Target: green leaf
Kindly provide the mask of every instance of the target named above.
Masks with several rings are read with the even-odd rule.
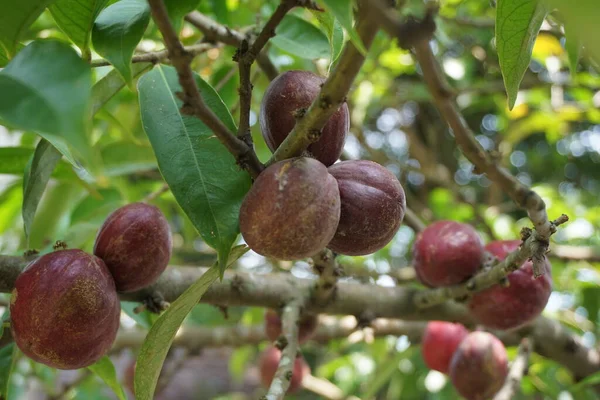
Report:
[[[8,392],[11,374],[17,357],[16,357],[18,350],[15,343],[11,343],[0,349],[0,398],[4,399],[8,399]]]
[[[234,158],[214,135],[210,129],[196,118],[180,114],[181,101],[175,96],[181,89],[174,67],[158,66],[139,80],[138,87],[143,127],[151,142],[161,172],[177,201],[207,244],[216,249],[219,255],[219,260],[223,266],[229,251],[239,233],[239,210],[242,201],[251,184],[249,175],[238,168]],[[214,89],[199,77],[195,78],[206,104],[232,132],[236,130],[233,118]]]
[[[111,360],[106,356],[104,356],[98,361],[94,364],[87,367],[87,368],[103,380],[115,393],[120,400],[127,400],[125,393],[118,380],[115,368]]]
[[[121,74],[129,85],[132,79],[131,59],[137,45],[141,40],[150,20],[150,8],[145,0],[122,0],[111,5],[102,11],[94,23],[92,34],[92,40],[94,48],[98,54],[107,59]]]
[[[326,58],[330,57],[330,46],[326,36],[316,27],[303,19],[290,14],[285,16],[280,24],[276,29],[276,35],[270,40],[273,44],[282,50],[305,59],[311,59]]]
[[[331,57],[330,68],[337,59],[341,53],[344,41],[344,35],[343,30],[338,20],[330,13],[325,13],[317,11],[313,11],[313,15],[316,17],[323,29],[329,41]]]
[[[576,34],[576,32],[573,32],[570,23],[565,23],[564,26],[566,42],[565,43],[565,47],[567,52],[569,63],[570,68],[571,76],[575,77],[576,75],[577,67],[580,56],[581,43]]]
[[[107,102],[125,86],[125,82],[120,72],[114,69],[92,86],[91,103],[91,111],[92,115],[96,114]],[[132,65],[132,78],[134,79],[141,75],[152,67],[152,63],[136,63]]]
[[[597,327],[600,309],[600,287],[596,286],[587,286],[587,285],[581,288],[582,298],[582,302],[583,306],[587,309],[588,313],[588,319]]]
[[[496,43],[500,66],[508,96],[509,109],[513,108],[515,103],[520,84],[529,65],[534,43],[547,12],[545,7],[539,2],[535,0],[498,0],[496,16]]]
[[[80,48],[85,59],[90,55],[89,48],[90,37],[94,21],[100,12],[107,4],[109,0],[57,0],[48,8],[60,29]]]
[[[340,23],[347,33],[351,41],[357,49],[362,55],[366,55],[367,52],[361,39],[353,26],[353,15],[352,10],[353,4],[353,0],[321,0],[326,10],[332,13]]]
[[[216,17],[216,20],[220,23],[226,25],[231,25],[230,16],[230,11],[228,8],[227,1],[219,0],[210,0],[211,7],[212,11]]]
[[[183,321],[192,309],[200,300],[202,296],[213,282],[219,277],[219,267],[217,262],[207,271],[176,300],[170,306],[155,322],[142,345],[137,359],[134,383],[136,396],[136,400],[149,400],[153,398],[156,385],[162,366],[172,342]],[[250,249],[244,245],[233,247],[227,262],[228,267]]]
[[[92,156],[88,135],[88,107],[91,91],[91,73],[89,65],[82,61],[74,50],[64,43],[52,40],[33,42],[23,49],[0,73],[0,117],[15,127],[24,130],[32,130],[41,135],[59,149],[72,164],[78,165],[68,149],[66,142],[83,158],[90,161]]]
[[[100,198],[93,196],[86,196],[74,209],[71,214],[70,222],[72,226],[78,223],[91,222],[97,222],[99,226],[109,214],[121,206],[125,205],[125,202],[120,192],[114,189],[102,189],[98,191]]]
[[[6,51],[9,59],[14,56],[18,41],[21,36],[40,15],[44,10],[54,0],[21,0],[17,1],[4,1],[0,2],[0,44]]]
[[[63,155],[46,140],[42,139],[38,144],[31,160],[31,164],[26,168],[23,181],[23,206],[22,211],[24,224],[24,228],[26,239],[28,240],[31,227],[39,202],[52,173]]]
[[[147,146],[140,146],[130,142],[115,142],[104,147],[101,151],[105,174],[110,177],[115,176],[119,176],[141,171],[153,170],[157,167],[156,159],[151,147]]]
[[[169,16],[169,17],[174,28],[176,32],[180,31],[183,24],[183,17],[191,11],[195,10],[198,5],[199,0],[169,0],[164,2]]]
[[[153,323],[152,319],[155,314],[150,313],[147,309],[139,313],[134,312],[135,308],[139,306],[139,303],[133,302],[122,301],[121,304],[122,311],[124,312],[141,326],[147,329],[150,329]]]

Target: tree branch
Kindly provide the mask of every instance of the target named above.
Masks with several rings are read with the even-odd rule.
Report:
[[[527,338],[523,338],[519,346],[518,353],[515,359],[513,361],[509,373],[503,386],[498,393],[494,396],[493,400],[511,400],[516,397],[516,396],[520,390],[521,379],[527,374],[529,364],[529,360],[532,349],[531,340]]]
[[[323,85],[319,94],[303,116],[296,123],[293,129],[275,152],[268,164],[285,159],[300,155],[310,144],[318,140],[322,129],[329,119],[346,100],[347,94],[366,57],[349,41],[345,46],[338,63]],[[359,18],[356,26],[356,30],[366,49],[369,48],[378,30],[377,24],[375,24],[368,18],[371,8],[366,1],[360,1],[359,6]]]
[[[191,58],[190,54],[186,52],[169,20],[166,8],[162,0],[148,0],[151,8],[153,19],[161,32],[171,61],[178,73],[179,79],[183,92],[180,96],[184,103],[181,111],[186,114],[194,115],[210,128],[215,135],[235,157],[239,165],[250,173],[252,177],[257,177],[264,167],[258,159],[253,149],[243,141],[239,139],[227,128],[204,102],[197,87],[190,64]]]
[[[336,261],[336,256],[330,249],[325,249],[312,258],[313,264],[313,268],[319,276],[319,278],[315,286],[315,289],[311,300],[316,302],[318,304],[325,304],[332,296],[335,292],[337,279],[341,274],[341,270]]]
[[[159,63],[169,58],[168,50],[164,49],[156,52],[151,52],[139,54],[133,56],[131,62],[136,63],[144,62]],[[202,43],[189,46],[185,46],[184,50],[193,56],[203,53],[211,49],[218,47],[210,43]],[[113,65],[108,60],[100,59],[90,61],[91,68]]]

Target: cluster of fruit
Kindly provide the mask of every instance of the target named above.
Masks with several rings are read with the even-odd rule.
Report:
[[[165,217],[158,208],[144,203],[133,203],[118,209],[107,218],[96,238],[93,255],[77,249],[61,250],[43,255],[29,264],[16,280],[10,303],[11,331],[17,345],[22,352],[33,360],[58,369],[79,369],[93,364],[111,348],[118,330],[121,311],[118,292],[132,292],[153,284],[165,269],[171,256],[172,244],[170,227]]]
[[[413,249],[413,263],[418,279],[427,287],[440,287],[458,284],[467,280],[481,269],[487,253],[499,260],[503,260],[510,253],[518,249],[521,244],[519,240],[493,241],[484,246],[476,231],[469,225],[451,221],[437,221],[418,234]],[[502,284],[474,293],[468,301],[468,306],[472,314],[480,324],[488,328],[505,330],[512,329],[525,325],[539,315],[546,306],[552,290],[551,265],[546,257],[544,275],[536,279],[533,275],[533,262],[527,261],[516,270],[508,275]]]
[[[503,343],[491,333],[481,331],[469,332],[463,325],[439,321],[433,321],[428,324],[422,339],[421,348],[424,361],[428,368],[448,374],[456,390],[467,400],[483,400],[491,398],[500,390],[504,383],[508,374],[508,367],[507,354]]]
[[[337,253],[349,255],[363,255],[372,253],[384,247],[394,236],[400,227],[406,208],[405,193],[399,181],[390,171],[378,164],[370,161],[344,161],[334,164],[341,155],[349,125],[349,115],[347,105],[343,104],[332,116],[321,131],[319,139],[308,147],[307,156],[289,159],[272,164],[260,174],[244,200],[240,212],[240,230],[248,246],[259,254],[281,260],[296,260],[312,256],[327,247]],[[316,75],[305,71],[287,71],[273,80],[264,95],[259,116],[261,130],[266,143],[272,151],[276,150],[293,129],[297,118],[301,117],[319,94],[320,88],[324,80]]]
[[[274,377],[281,358],[281,351],[277,348],[273,346],[265,350],[260,357],[260,372],[262,385],[268,388]],[[289,388],[287,393],[293,393],[299,389],[305,376],[310,374],[310,368],[300,353],[295,359]],[[273,342],[279,338],[282,332],[282,323],[280,315],[275,310],[267,310],[265,314],[265,332],[269,340]],[[300,320],[298,324],[298,343],[301,345],[307,341],[312,336],[316,329],[318,324],[318,317],[315,315],[305,315]]]

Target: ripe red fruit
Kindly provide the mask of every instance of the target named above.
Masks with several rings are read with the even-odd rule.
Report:
[[[44,255],[29,264],[16,280],[10,303],[11,321],[11,330],[17,346],[27,356],[33,360],[57,369],[77,369],[91,365],[103,356],[111,347],[115,339],[119,325],[120,305],[113,278],[102,260],[79,250],[62,250]]]
[[[116,210],[108,217],[100,229],[95,241],[94,254],[104,261],[112,274],[119,292],[131,292],[153,284],[167,267],[172,252],[172,239],[169,224],[165,217],[157,207],[143,203],[132,203]]]
[[[351,256],[371,254],[387,245],[397,232],[403,219],[406,208],[405,193],[399,181],[390,171],[378,164],[371,161],[362,160],[360,161],[342,161],[328,168],[329,173],[335,177],[338,183],[341,201],[341,210],[340,221],[335,235],[328,247],[335,252]]]
[[[273,380],[281,358],[281,351],[274,347],[271,347],[264,351],[260,359],[260,371],[261,381],[264,387],[268,388]],[[306,375],[310,374],[310,368],[302,357],[295,357],[290,385],[287,393],[292,393],[298,391],[302,384],[302,381]]]
[[[454,353],[462,341],[470,332],[461,324],[441,321],[432,321],[427,324],[421,343],[421,347],[423,358],[427,367],[444,373],[448,372],[451,359]]]
[[[265,169],[259,176],[243,201],[240,211],[240,230],[246,242],[251,249],[262,255],[282,260],[296,260],[311,256],[325,248],[335,233],[340,218],[340,200],[338,186],[335,178],[328,173],[326,167],[318,161],[310,158],[301,157],[278,162]]]
[[[417,276],[425,285],[433,287],[446,286],[460,283],[475,274],[482,264],[484,257],[483,245],[476,231],[469,225],[452,221],[439,221],[430,225],[424,230],[418,234],[413,247],[413,266],[417,272]]]
[[[471,312],[481,324],[494,329],[511,329],[519,327],[531,321],[541,314],[547,303],[552,290],[551,265],[546,257],[545,262],[545,273],[540,277],[534,280],[533,273],[533,265],[532,261],[527,261],[517,270],[507,276],[509,283],[508,287],[498,285],[474,294],[469,302],[469,308]],[[495,241],[486,245],[485,249],[502,260],[511,252],[518,249],[521,243],[518,239],[511,241]]]
[[[452,358],[449,371],[451,380],[457,391],[468,400],[487,400],[500,390],[508,374],[508,367],[507,354],[503,343],[490,333],[477,331],[470,333],[461,343]]]
[[[265,312],[265,330],[267,337],[270,341],[275,341],[282,334],[282,322],[280,316],[276,311],[270,309]],[[299,322],[298,341],[300,344],[304,343],[312,336],[316,329],[318,324],[318,317],[315,315],[304,315]]]
[[[259,116],[259,120],[263,137],[270,150],[274,152],[293,129],[297,119],[311,104],[318,95],[322,85],[325,80],[311,72],[305,71],[288,71],[283,73],[271,82],[263,97]],[[330,118],[323,128],[319,139],[308,147],[308,152],[327,166],[332,165],[341,155],[349,125],[349,114],[348,107],[345,102]]]

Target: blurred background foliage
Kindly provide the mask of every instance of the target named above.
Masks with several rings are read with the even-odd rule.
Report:
[[[494,9],[488,0],[449,0],[441,3],[433,47],[456,91],[456,101],[480,144],[524,183],[530,185],[545,199],[551,219],[565,212],[572,220],[552,238],[553,246],[580,246],[595,254],[595,261],[551,258],[555,288],[544,314],[558,319],[584,337],[586,345],[597,347],[600,289],[600,75],[592,60],[583,56],[578,65],[570,65],[563,29],[554,13],[544,21],[514,108],[509,111],[494,43]],[[436,111],[412,55],[380,32],[349,96],[352,118],[344,158],[376,160],[397,174],[407,191],[408,205],[426,222],[447,218],[473,224],[485,240],[517,238],[521,227],[530,225],[525,212],[516,208],[499,188],[473,171],[473,167],[458,151],[449,130]],[[0,254],[21,254],[27,247],[49,251],[55,240],[64,240],[72,247],[91,250],[97,229],[109,213],[125,203],[137,201],[159,190],[163,184],[153,152],[142,128],[137,94],[126,86],[95,115],[93,123],[93,148],[102,157],[103,177],[91,183],[80,178],[66,161],[60,162],[44,195],[33,224],[29,247],[26,242],[21,217],[23,172],[39,138],[36,134],[0,127]],[[425,368],[418,346],[412,345],[406,336],[363,340],[350,337],[322,345],[310,342],[301,348],[315,376],[328,379],[348,394],[365,399],[456,399],[457,394],[443,375]],[[181,355],[174,349],[165,367],[176,363],[161,381],[163,399],[231,399],[254,398],[257,388],[257,356],[267,344]],[[268,47],[269,57],[280,70],[303,69],[326,75],[339,51],[339,45],[331,45],[316,14],[296,8]],[[87,373],[63,373],[20,357],[11,379],[11,398],[59,398],[92,399],[111,398],[112,394],[98,379]],[[340,258],[343,265],[365,277],[356,279],[387,286],[399,284],[392,278],[394,271],[410,266],[414,231],[404,225],[390,245],[372,256]],[[568,370],[535,354],[518,399],[592,399],[598,397],[583,385],[576,386]],[[174,235],[173,265],[210,266],[216,254],[203,242],[168,191],[152,200],[168,216]],[[237,120],[239,79],[232,46],[224,46],[197,56],[192,67],[219,92]],[[272,0],[202,0],[196,9],[219,22],[239,31],[250,31],[265,22],[279,2]],[[209,305],[198,305],[187,319],[189,325],[212,326],[262,323],[263,310],[245,307],[229,308],[226,313]],[[234,268],[262,273],[284,269],[301,278],[313,276],[308,263],[275,262],[249,252]],[[256,65],[253,70],[252,130],[259,159],[265,161],[271,156],[260,134],[257,118],[261,98],[269,82]],[[22,43],[38,38],[55,38],[68,41],[46,10],[23,36]],[[149,313],[133,314],[134,305],[124,303],[124,329],[147,329],[156,317]],[[141,53],[164,48],[156,27],[152,22],[137,49]],[[113,355],[123,380],[135,349]],[[187,46],[202,39],[202,34],[185,22],[181,36]],[[425,7],[421,1],[408,0],[403,12],[422,16]],[[95,82],[111,71],[112,66],[93,69]],[[306,391],[289,398],[310,399],[319,397]]]

